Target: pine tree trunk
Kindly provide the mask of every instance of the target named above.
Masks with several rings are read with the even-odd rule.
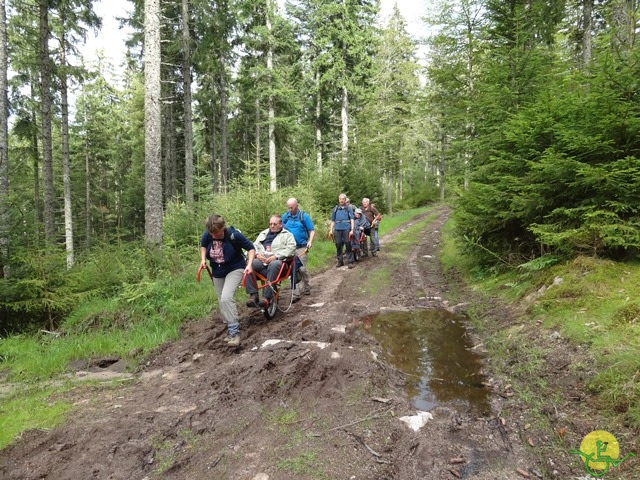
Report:
[[[163,158],[162,164],[164,165],[164,197],[168,202],[176,200],[177,192],[177,173],[175,149],[175,132],[173,116],[174,110],[172,102],[164,102],[161,107],[163,121],[162,124],[162,134],[161,136],[164,146],[162,150]],[[168,77],[173,75],[167,69],[163,69],[164,73],[164,80],[165,90],[162,98],[172,98],[174,94],[172,90],[173,80]]]
[[[0,278],[8,278],[10,273],[9,252],[10,240],[9,233],[9,210],[8,153],[8,99],[7,95],[8,81],[8,50],[5,0],[0,0]]]
[[[161,158],[161,110],[160,105],[161,97],[160,67],[161,63],[160,50],[160,7],[159,0],[145,0],[145,37],[144,41],[145,113],[145,238],[150,244],[161,245],[163,232],[162,224],[163,220]]]
[[[72,203],[71,192],[70,165],[69,140],[69,125],[67,76],[65,71],[66,63],[64,33],[61,40],[61,71],[60,75],[61,89],[62,150],[63,172],[64,213],[65,237],[65,243],[67,255],[67,267],[71,268],[75,262],[74,254],[73,235]]]
[[[582,61],[583,67],[586,67],[590,62],[592,54],[592,45],[593,23],[593,10],[594,0],[583,0],[582,30]]]
[[[257,186],[259,190],[261,183],[261,138],[260,115],[260,100],[259,96],[256,96],[255,105],[255,154],[256,168]]]
[[[185,199],[188,204],[194,202],[193,185],[193,144],[191,80],[190,36],[189,23],[189,0],[182,0],[182,28],[183,50],[183,61],[182,65],[184,101],[184,134],[185,156]]]
[[[318,70],[315,76],[317,92],[316,93],[315,123],[316,149],[316,164],[318,172],[322,172],[323,165],[322,150],[322,141],[321,118],[321,103],[320,80],[320,74]]]
[[[273,47],[270,39],[272,34],[271,14],[273,2],[269,1],[267,10],[266,21],[267,30],[269,39],[267,49],[267,73],[269,80],[268,113],[268,131],[269,153],[269,164],[270,186],[270,191],[273,192],[277,191],[276,149],[275,138],[275,114],[273,92]]]
[[[389,214],[393,214],[393,176],[391,170],[389,170],[387,180],[387,210]]]
[[[40,240],[39,236],[41,231],[41,226],[43,222],[43,216],[40,198],[40,169],[38,139],[38,132],[37,125],[38,123],[36,107],[33,106],[32,111],[30,135],[31,141],[31,153],[33,162],[34,198],[34,218],[36,237],[36,241]],[[37,98],[35,86],[35,80],[36,76],[33,71],[30,86],[31,94],[31,98]]]
[[[611,8],[611,20],[615,35],[614,38],[617,44],[625,51],[629,51],[634,44],[636,24],[636,17],[634,13],[635,9],[635,0],[614,0],[610,2]]]
[[[42,145],[44,196],[44,210],[45,240],[52,244],[55,240],[55,197],[52,154],[51,97],[51,64],[48,45],[49,35],[48,10],[49,5],[48,0],[40,0],[39,5],[39,57],[42,134]]]
[[[216,127],[217,123],[216,120],[215,105],[212,105],[211,130],[211,153],[210,162],[212,185],[212,193],[214,194],[218,192],[220,187],[219,172],[219,165],[217,161],[217,144]]]
[[[86,230],[86,238],[85,245],[87,249],[90,249],[92,242],[92,227],[91,204],[91,192],[90,157],[88,143],[88,133],[85,129],[85,142],[84,146],[85,150],[85,206],[86,222],[85,226]]]
[[[446,160],[446,153],[447,147],[444,132],[441,138],[441,142],[440,161],[438,167],[438,173],[440,192],[440,200],[444,202],[445,196],[445,182]]]
[[[229,177],[228,149],[227,146],[227,101],[226,80],[225,71],[226,65],[221,57],[220,68],[221,69],[220,76],[220,123],[221,149],[220,153],[221,159],[221,184],[222,192],[226,194]]]
[[[341,111],[342,133],[342,145],[341,149],[342,159],[343,164],[346,164],[348,157],[348,107],[349,109],[348,92],[346,86],[342,86],[342,106]]]

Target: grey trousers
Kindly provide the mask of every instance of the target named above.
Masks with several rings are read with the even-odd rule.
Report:
[[[228,334],[232,336],[239,333],[240,327],[237,308],[234,298],[235,293],[242,281],[243,273],[244,269],[237,269],[230,272],[223,278],[214,278],[213,281],[218,300],[218,305],[222,316],[228,327]]]
[[[300,247],[296,249],[296,255],[300,256],[298,257],[302,265],[297,271],[296,286],[293,295],[298,298],[302,293],[300,292],[309,291],[310,287],[310,275],[307,269],[307,265],[308,257],[307,252],[301,255],[300,254],[306,250],[306,247]]]

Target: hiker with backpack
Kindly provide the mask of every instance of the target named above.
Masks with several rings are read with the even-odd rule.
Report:
[[[293,293],[293,301],[299,300],[302,294],[306,295],[310,295],[311,291],[310,286],[310,276],[307,268],[308,252],[312,245],[315,234],[315,227],[308,213],[302,211],[299,207],[297,199],[292,197],[287,202],[287,211],[282,216],[282,223],[285,228],[292,233],[296,241],[296,253],[301,264],[297,271],[300,281],[300,285],[296,284],[296,287]]]
[[[331,221],[329,233],[329,238],[333,238],[335,242],[337,254],[337,261],[336,268],[344,266],[343,255],[343,246],[345,247],[348,267],[350,270],[354,265],[354,260],[351,245],[351,239],[354,235],[354,216],[353,211],[350,206],[346,203],[347,196],[343,193],[339,195],[339,203],[333,208],[331,216]]]
[[[253,271],[266,277],[268,282],[272,282],[277,278],[284,260],[293,257],[296,252],[296,241],[292,233],[285,229],[280,215],[275,214],[270,217],[268,228],[260,232],[254,243],[256,253],[252,265]],[[263,299],[259,299],[256,276],[252,274],[246,276],[246,291],[250,297],[245,304],[249,307],[268,309],[274,293],[271,287],[264,288]]]
[[[372,256],[376,256],[376,252],[380,250],[380,245],[378,232],[379,224],[382,218],[381,215],[374,205],[370,203],[370,199],[366,197],[362,199],[362,205],[361,209],[364,215],[370,223],[370,249]]]
[[[206,223],[206,230],[200,239],[201,269],[206,268],[206,259],[210,261],[212,279],[218,300],[218,304],[223,320],[227,325],[227,335],[224,341],[230,346],[235,347],[240,345],[240,324],[234,295],[245,273],[249,274],[253,272],[252,266],[255,255],[255,246],[242,233],[231,226],[227,228],[225,220],[222,216],[213,214],[209,217]],[[247,251],[247,259],[243,253],[243,249]]]

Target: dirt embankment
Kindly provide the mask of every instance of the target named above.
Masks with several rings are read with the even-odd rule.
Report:
[[[0,479],[24,480],[105,479],[115,480],[190,479],[276,480],[297,479],[400,479],[502,479],[541,478],[551,468],[532,454],[522,429],[524,410],[514,407],[516,400],[500,391],[492,396],[492,414],[483,418],[443,405],[430,412],[434,417],[416,432],[398,418],[417,414],[404,390],[405,376],[384,361],[383,352],[362,326],[361,318],[384,309],[447,308],[449,286],[437,263],[440,231],[450,211],[442,206],[431,213],[433,220],[416,238],[416,245],[404,264],[398,265],[388,254],[400,229],[382,238],[382,250],[377,258],[366,258],[352,270],[332,268],[312,275],[313,292],[295,305],[291,311],[266,322],[258,312],[243,309],[241,348],[231,350],[223,341],[225,332],[219,316],[186,323],[180,340],[163,346],[153,353],[140,371],[119,383],[77,388],[69,397],[76,407],[68,423],[52,431],[29,431],[15,444],[0,453]],[[391,269],[393,279],[383,292],[363,299],[359,285],[379,269]],[[569,478],[576,471],[559,463],[557,478]],[[508,315],[502,310],[494,309],[493,315]],[[490,378],[490,363],[485,369]]]

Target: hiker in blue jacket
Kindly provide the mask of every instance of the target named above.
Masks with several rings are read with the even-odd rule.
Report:
[[[201,268],[206,267],[206,259],[210,262],[213,280],[220,311],[228,329],[228,335],[224,340],[229,346],[236,347],[240,345],[240,325],[234,295],[243,278],[244,273],[251,274],[253,271],[252,264],[255,257],[255,246],[241,232],[231,227],[226,228],[226,223],[222,216],[213,214],[209,217],[206,223],[206,229],[200,240]],[[247,251],[246,261],[243,254],[242,249]]]
[[[331,221],[329,233],[329,238],[333,237],[336,245],[337,257],[337,268],[344,266],[343,255],[343,246],[345,247],[348,266],[351,269],[354,265],[354,260],[351,245],[351,238],[354,234],[354,216],[353,211],[350,206],[346,203],[347,198],[345,193],[339,194],[339,203],[334,208],[331,215]]]
[[[301,294],[310,295],[311,291],[310,286],[310,276],[307,267],[308,251],[312,246],[315,233],[315,227],[308,213],[300,210],[297,199],[292,197],[287,202],[287,209],[289,210],[282,215],[282,223],[286,229],[292,233],[296,241],[296,253],[301,264],[297,271],[300,281],[293,293],[293,300],[295,301],[300,299]]]

